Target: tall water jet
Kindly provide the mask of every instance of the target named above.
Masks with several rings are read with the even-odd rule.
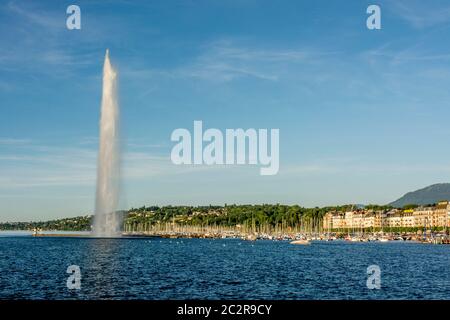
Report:
[[[116,237],[121,235],[121,230],[122,218],[118,211],[118,202],[120,182],[120,162],[119,129],[119,108],[117,94],[117,73],[110,63],[109,52],[107,48],[104,62],[103,71],[103,82],[101,108],[100,131],[97,177],[96,202],[93,231],[93,235],[99,237]]]

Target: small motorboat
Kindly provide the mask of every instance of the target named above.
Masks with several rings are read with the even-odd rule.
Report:
[[[300,239],[296,239],[298,240],[294,240],[290,242],[290,244],[301,245],[310,245],[310,241],[305,239],[306,240]]]

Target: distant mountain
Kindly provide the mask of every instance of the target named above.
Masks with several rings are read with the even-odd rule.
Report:
[[[406,193],[406,194],[397,200],[388,204],[392,206],[400,208],[407,204],[411,204],[424,205],[436,203],[443,200],[450,200],[450,183],[440,183],[438,184],[434,184],[424,188],[411,192]]]

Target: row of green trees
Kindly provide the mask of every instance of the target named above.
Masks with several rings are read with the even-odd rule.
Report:
[[[288,227],[293,227],[303,224],[308,223],[315,227],[319,226],[325,213],[337,207],[311,208],[306,208],[295,205],[290,206],[278,204],[266,204],[262,205],[235,205],[215,206],[202,206],[198,207],[184,206],[144,207],[133,209],[129,211],[126,223],[131,224],[149,224],[153,225],[159,223],[175,223],[181,225],[211,225],[222,226],[253,225],[257,227],[265,225],[274,226],[281,225]]]
[[[321,228],[323,216],[328,212],[333,210],[344,212],[355,208],[355,205],[342,205],[344,206],[306,208],[298,205],[267,204],[257,205],[238,205],[234,204],[222,206],[145,206],[138,208],[133,208],[124,214],[124,225],[128,226],[166,224],[171,223],[179,225],[196,226],[205,226],[209,225],[230,227],[238,225],[253,226],[257,228],[263,226],[275,227],[279,226],[286,227],[297,227],[301,226],[315,230]],[[45,230],[57,230],[74,231],[91,230],[92,216],[79,217],[37,222],[10,222],[0,223],[0,230],[31,230],[37,228]],[[368,205],[365,209],[382,210],[389,210],[390,206]]]
[[[91,224],[92,216],[79,216],[81,217],[67,218],[47,221],[27,222],[10,222],[0,223],[0,230],[32,230],[36,229],[49,230],[72,231],[83,231],[91,229]]]
[[[319,227],[325,213],[331,210],[340,210],[345,211],[349,206],[314,208],[306,208],[296,205],[267,204],[259,205],[236,205],[217,206],[145,206],[138,208],[133,208],[124,214],[124,225],[151,225],[173,223],[180,225],[200,226],[207,225],[225,226],[248,225],[252,225],[257,227],[263,225],[293,227],[302,224],[308,224],[312,227]],[[29,222],[10,222],[0,223],[0,230],[30,230],[34,229],[51,230],[77,231],[90,230],[92,223],[92,216],[80,216],[80,217],[60,219],[47,221]]]

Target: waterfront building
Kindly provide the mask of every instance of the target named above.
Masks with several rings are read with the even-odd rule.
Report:
[[[408,210],[404,210],[402,214],[401,227],[409,227],[407,228],[415,227],[416,225],[415,219],[414,210],[410,209]]]
[[[358,230],[358,229],[383,228],[446,228],[450,227],[450,205],[449,201],[442,201],[437,204],[430,206],[422,206],[412,209],[408,209],[376,210],[366,210],[362,209],[354,210],[350,210],[346,212],[330,211],[324,216],[323,223],[323,228],[328,230],[333,229],[351,229]]]
[[[421,227],[432,226],[433,216],[435,213],[435,207],[433,206],[428,206],[424,207],[420,207],[415,210],[414,209],[415,225],[417,227]]]
[[[450,205],[448,201],[441,201],[436,205],[435,214],[433,215],[432,226],[443,226],[448,227],[449,225],[449,219],[448,219],[450,211]]]
[[[389,228],[396,227],[402,227],[402,225],[403,215],[401,211],[397,210],[392,210],[388,212],[387,212],[386,216],[384,220],[384,226],[382,227],[391,227]]]
[[[364,228],[376,228],[381,226],[381,214],[374,211],[368,211],[364,218]]]
[[[338,212],[337,213],[331,216],[331,225],[333,229],[339,229],[346,228],[346,224],[345,223],[346,219],[345,218],[345,214]]]

